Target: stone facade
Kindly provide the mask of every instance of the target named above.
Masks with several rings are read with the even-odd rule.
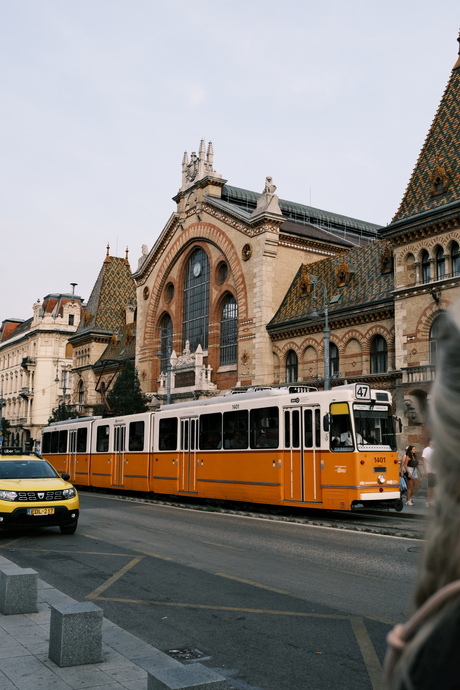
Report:
[[[13,320],[5,320],[0,329],[0,390],[4,401],[3,416],[10,422],[10,430],[5,442],[23,446],[26,442],[39,440],[53,410],[58,404],[70,402],[72,386],[72,349],[68,343],[69,336],[73,334],[79,325],[81,316],[82,298],[73,294],[51,294],[33,305],[33,317],[25,321]]]

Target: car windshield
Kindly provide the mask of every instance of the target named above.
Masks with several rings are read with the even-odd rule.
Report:
[[[42,478],[51,478],[60,477],[54,469],[47,461],[41,460],[4,460],[0,462],[0,479],[19,479]]]

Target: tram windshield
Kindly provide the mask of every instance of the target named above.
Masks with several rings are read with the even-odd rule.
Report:
[[[365,450],[396,451],[396,441],[393,418],[390,407],[386,405],[364,404],[353,404],[353,420],[347,403],[333,403],[331,407],[330,427],[331,449],[338,452],[356,449],[361,452]]]
[[[353,409],[357,446],[358,450],[379,450],[396,451],[396,440],[394,427],[394,423],[390,407],[385,405],[359,404],[354,404]]]

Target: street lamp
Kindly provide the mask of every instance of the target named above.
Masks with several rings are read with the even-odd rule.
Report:
[[[67,378],[67,369],[65,364],[61,369],[62,377],[62,401],[60,406],[62,413],[60,416],[61,418],[65,413],[66,402]],[[59,365],[61,361],[57,360],[56,365],[56,375],[54,380],[56,383],[60,383],[59,374]]]
[[[317,286],[321,286],[323,290],[323,306],[325,318],[325,324],[323,329],[324,349],[324,390],[330,390],[330,331],[328,322],[329,300],[327,288],[326,284],[315,275],[310,274],[310,281],[313,285],[314,290],[313,293],[314,307],[310,317],[315,318],[319,316],[319,315],[316,309],[317,295]]]

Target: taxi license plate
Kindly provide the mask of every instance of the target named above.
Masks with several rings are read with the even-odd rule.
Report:
[[[30,515],[49,515],[54,514],[54,508],[29,508],[31,509],[27,509],[27,514]]]

